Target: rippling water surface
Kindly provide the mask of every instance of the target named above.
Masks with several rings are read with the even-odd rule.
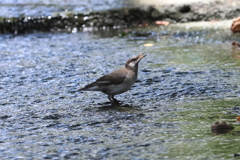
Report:
[[[238,48],[232,48],[231,42],[238,38],[227,30],[214,31],[210,30],[167,30],[156,28],[148,28],[144,30],[124,30],[97,32],[85,32],[72,34],[62,33],[55,34],[49,33],[39,33],[16,36],[6,35],[1,35],[0,48],[0,125],[0,155],[1,159],[160,159],[234,159],[234,155],[239,154],[239,124],[235,119],[239,114],[239,101],[240,91],[239,87],[240,67],[239,52]],[[143,52],[147,53],[147,57],[142,60],[139,67],[139,77],[131,90],[115,97],[123,103],[120,107],[112,106],[108,101],[107,96],[97,92],[74,92],[78,89],[113,70],[123,66],[128,58]],[[231,132],[224,134],[212,133],[210,128],[213,122],[223,120],[235,127]]]
[[[131,3],[124,0],[106,0],[102,1],[92,0],[86,0],[82,1],[76,0],[16,0],[1,0],[0,5],[0,17],[21,17],[22,15],[27,16],[37,16],[41,15],[48,16],[54,14],[52,13],[65,12],[69,12],[68,11],[80,13],[87,13],[93,11],[100,11],[104,10],[113,9],[129,6],[131,6]]]

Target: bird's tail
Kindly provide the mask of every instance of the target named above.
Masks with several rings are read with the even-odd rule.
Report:
[[[100,87],[94,83],[90,83],[92,84],[89,84],[82,88],[77,91],[100,91]]]

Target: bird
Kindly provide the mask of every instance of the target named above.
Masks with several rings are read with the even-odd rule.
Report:
[[[135,82],[137,78],[138,74],[138,66],[139,62],[147,55],[143,53],[128,59],[129,60],[125,63],[125,67],[123,67],[108,74],[101,77],[94,82],[90,84],[86,85],[86,86],[78,90],[79,91],[100,91],[108,95],[108,98],[110,102],[114,105],[119,105],[119,101],[118,100],[114,98],[114,96],[125,92],[129,90]]]

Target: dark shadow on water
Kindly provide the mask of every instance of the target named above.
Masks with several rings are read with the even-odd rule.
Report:
[[[129,111],[139,110],[140,107],[128,104],[123,104],[121,103],[117,105],[111,104],[110,102],[107,102],[102,104],[97,104],[101,106],[97,108],[97,111],[110,111],[115,110],[120,112],[124,112]]]

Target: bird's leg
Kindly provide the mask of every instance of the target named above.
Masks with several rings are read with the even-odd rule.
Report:
[[[112,96],[112,98],[114,102],[114,104],[117,104],[118,106],[119,102],[118,100],[113,97],[115,96]]]
[[[110,100],[112,104],[117,104],[118,106],[119,102],[117,99],[115,99],[113,95],[108,95],[108,99]]]
[[[114,102],[112,96],[113,95],[108,95],[108,99],[110,100],[113,105]]]

